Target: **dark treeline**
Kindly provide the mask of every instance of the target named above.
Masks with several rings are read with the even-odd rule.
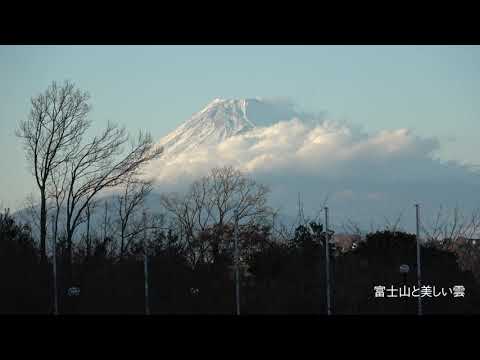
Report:
[[[291,238],[285,241],[275,240],[269,228],[254,225],[241,228],[239,239],[242,251],[241,302],[243,314],[326,314],[325,279],[325,259],[323,227],[313,222],[307,225],[299,225]],[[233,261],[231,247],[221,246],[222,240],[213,238],[220,233],[212,229],[201,234],[202,241],[218,241],[220,249],[212,261],[200,260],[193,266],[178,235],[171,230],[149,231],[146,246],[149,256],[150,309],[152,314],[234,314],[234,284],[231,267]],[[331,249],[334,314],[416,314],[417,298],[374,298],[374,286],[396,287],[416,285],[416,236],[400,232],[383,231],[369,234],[355,249]],[[145,312],[143,257],[143,247],[137,244],[121,257],[110,250],[113,238],[95,238],[89,249],[80,243],[74,247],[73,270],[73,284],[82,290],[78,297],[67,297],[65,269],[68,265],[66,239],[58,240],[57,257],[60,313],[89,314],[141,314]],[[29,227],[18,225],[7,212],[0,215],[0,313],[8,314],[53,313],[52,260],[42,265],[39,246],[31,237]],[[479,286],[471,271],[462,271],[457,253],[444,246],[433,242],[422,247],[423,284],[445,289],[449,295],[422,299],[425,314],[480,313],[480,295]],[[465,287],[465,297],[454,298],[448,289],[461,284]],[[398,269],[404,263],[412,267],[406,279],[401,276]],[[232,226],[225,224],[222,235],[227,240],[232,234]]]

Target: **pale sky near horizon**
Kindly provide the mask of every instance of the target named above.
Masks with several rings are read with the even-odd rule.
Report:
[[[34,190],[34,180],[28,171],[20,140],[13,135],[17,122],[28,115],[30,97],[44,91],[51,81],[73,80],[78,87],[90,92],[92,97],[94,129],[101,129],[108,119],[125,125],[132,131],[143,129],[150,131],[155,138],[159,139],[215,98],[289,97],[301,110],[315,112],[326,111],[329,117],[362,126],[367,133],[388,129],[409,128],[418,136],[439,138],[441,148],[438,154],[441,159],[480,164],[480,147],[477,139],[480,127],[480,46],[162,46],[0,46],[0,199],[0,206],[16,209],[21,206],[27,194]]]

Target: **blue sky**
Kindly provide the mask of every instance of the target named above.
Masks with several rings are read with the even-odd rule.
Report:
[[[359,125],[369,132],[387,129],[408,128],[421,137],[438,137],[441,147],[437,155],[441,158],[480,164],[480,150],[477,139],[480,128],[480,46],[0,46],[0,148],[1,152],[0,199],[1,205],[14,208],[19,207],[27,194],[34,189],[33,180],[28,171],[20,141],[14,135],[15,124],[28,114],[30,97],[43,91],[52,81],[72,80],[81,88],[89,91],[92,97],[94,128],[101,129],[109,119],[125,125],[131,130],[148,129],[155,138],[160,138],[215,98],[290,97],[302,111],[326,112],[330,117]]]

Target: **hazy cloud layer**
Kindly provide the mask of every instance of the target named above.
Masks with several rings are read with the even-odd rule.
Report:
[[[372,134],[367,134],[351,126],[327,121],[312,123],[296,118],[269,126],[257,128],[247,133],[235,136],[214,147],[199,147],[188,153],[184,153],[173,159],[159,160],[148,170],[158,181],[160,191],[169,191],[182,188],[196,178],[207,173],[210,168],[215,166],[232,165],[249,174],[259,181],[271,186],[272,191],[271,198],[274,205],[280,206],[289,213],[295,213],[298,192],[302,196],[306,212],[316,212],[327,196],[334,217],[339,221],[348,217],[364,223],[384,221],[384,217],[392,218],[404,210],[407,228],[414,218],[412,211],[414,202],[420,202],[428,214],[441,204],[469,209],[480,205],[480,177],[466,167],[456,163],[443,163],[432,156],[441,144],[435,138],[419,138],[406,129],[387,130]]]

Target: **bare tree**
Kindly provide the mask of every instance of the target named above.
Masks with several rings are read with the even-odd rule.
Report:
[[[47,212],[47,184],[53,171],[59,166],[66,161],[75,149],[89,125],[87,118],[90,107],[88,103],[89,97],[88,93],[76,90],[74,84],[67,81],[60,87],[54,81],[45,92],[31,99],[31,108],[28,118],[20,122],[15,135],[23,139],[27,160],[30,164],[40,195],[40,235],[41,261],[45,262],[46,256]]]
[[[198,260],[204,258],[208,248],[215,260],[220,250],[220,243],[225,239],[224,235],[225,225],[234,223],[234,211],[238,210],[238,221],[240,225],[246,227],[258,224],[270,223],[275,212],[267,204],[267,196],[269,189],[265,186],[257,183],[232,167],[224,167],[222,168],[213,168],[208,175],[193,183],[187,193],[183,196],[176,194],[162,195],[161,202],[166,211],[174,217],[185,236],[187,251],[193,264]],[[208,237],[209,242],[199,241],[199,233],[214,229],[214,235]]]
[[[467,215],[456,206],[451,212],[440,205],[434,220],[429,224],[421,223],[421,227],[425,235],[429,245],[441,248],[452,252],[456,255],[458,263],[461,269],[471,271],[477,280],[480,280],[480,216],[480,210],[476,209]]]
[[[401,211],[396,218],[392,221],[387,217],[386,216],[384,217],[385,221],[385,230],[389,231],[395,234],[395,233],[403,231],[401,224],[402,219],[403,215],[403,211]]]
[[[125,183],[131,174],[138,175],[145,164],[159,156],[162,152],[162,148],[155,146],[150,135],[141,132],[132,142],[125,129],[109,123],[107,127],[100,136],[96,136],[89,142],[81,143],[69,159],[67,164],[68,174],[66,216],[66,234],[69,260],[71,264],[72,246],[72,241],[76,228],[86,220],[85,212],[89,205],[102,190],[117,187]],[[125,145],[130,142],[130,148],[125,152]]]
[[[440,206],[433,222],[428,224],[421,223],[421,227],[426,236],[428,241],[438,242],[447,247],[451,247],[453,245],[459,240],[467,240],[479,236],[480,228],[480,212],[478,209],[471,212],[471,214],[467,215],[460,209],[456,207],[450,212],[445,210],[443,206]]]
[[[342,228],[345,234],[361,235],[362,233],[361,226],[355,221],[350,218],[347,218],[342,224]]]
[[[97,205],[97,202],[93,201],[92,201],[86,206],[85,210],[86,220],[86,229],[85,240],[86,258],[88,262],[88,260],[91,254],[92,247],[91,236],[91,219]]]
[[[267,195],[269,191],[268,187],[262,184],[258,184],[253,180],[243,175],[240,171],[236,170],[232,167],[213,168],[210,175],[204,179],[211,193],[210,202],[213,206],[209,210],[211,214],[218,224],[222,225],[226,222],[232,222],[234,210],[238,210],[238,222],[256,223],[263,222],[271,217],[272,212],[271,208],[267,206]]]
[[[132,243],[139,234],[143,232],[145,225],[143,220],[136,221],[135,216],[138,215],[144,204],[145,199],[152,190],[152,182],[147,180],[139,179],[130,174],[127,178],[121,193],[116,198],[117,209],[119,226],[120,226],[120,247],[119,256],[121,260]]]

